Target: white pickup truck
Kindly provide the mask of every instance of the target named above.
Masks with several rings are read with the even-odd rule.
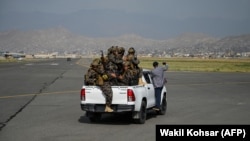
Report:
[[[113,113],[127,112],[131,113],[131,117],[135,122],[140,124],[144,124],[146,119],[147,114],[147,110],[152,109],[155,105],[155,94],[150,72],[151,71],[143,68],[143,75],[142,80],[146,83],[144,86],[140,85],[132,86],[112,86],[113,94],[112,104],[111,107],[114,111]],[[83,85],[81,92],[81,109],[86,112],[86,116],[93,122],[100,120],[105,108],[105,97],[102,92],[98,86],[89,86]],[[166,113],[167,105],[167,90],[165,85],[162,90],[161,97],[161,106],[160,111],[157,112],[158,114],[163,115]]]

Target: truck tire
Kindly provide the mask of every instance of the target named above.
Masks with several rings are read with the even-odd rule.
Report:
[[[167,110],[167,100],[165,95],[162,100],[162,102],[159,113],[161,115],[165,115]]]
[[[137,119],[135,119],[135,123],[140,124],[144,124],[146,119],[147,113],[146,102],[144,101],[142,101],[140,110],[138,114],[139,114],[139,118]]]
[[[86,113],[87,117],[89,118],[90,122],[97,122],[101,120],[101,113],[87,112]]]

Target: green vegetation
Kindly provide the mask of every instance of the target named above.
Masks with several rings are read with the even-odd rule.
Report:
[[[0,58],[0,63],[6,63],[13,62],[17,62],[17,59],[6,59],[2,58],[4,59]]]
[[[45,59],[37,59],[29,58],[25,58],[21,60],[15,59],[15,58],[1,59],[0,57],[0,64],[3,63],[13,63],[18,62],[18,63],[22,62],[26,63],[24,62],[31,62],[38,61],[47,60]]]
[[[157,62],[161,63],[165,61],[168,63],[169,67],[169,71],[191,71],[210,72],[250,72],[250,58],[240,59],[208,59],[188,58],[150,58],[146,57],[144,58],[139,58],[140,60],[140,67],[151,69],[153,68],[152,63],[155,61],[159,61]],[[1,60],[0,58],[0,63],[7,62],[17,62],[19,61],[15,59],[5,60]],[[37,61],[41,59],[25,59],[20,62],[24,62]]]
[[[140,62],[140,67],[151,69],[152,69],[152,64],[154,61],[158,61],[160,63],[165,61],[168,63],[169,67],[169,71],[193,71],[212,72],[250,72],[250,59],[203,59],[183,58],[139,58],[141,63]]]

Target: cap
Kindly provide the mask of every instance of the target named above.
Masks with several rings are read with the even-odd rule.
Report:
[[[135,51],[136,50],[132,47],[130,47],[128,51],[128,53],[134,53]]]
[[[98,58],[96,58],[92,61],[91,66],[97,67],[96,66],[100,65],[100,59]]]

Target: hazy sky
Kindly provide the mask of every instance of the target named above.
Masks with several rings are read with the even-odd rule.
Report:
[[[141,15],[153,17],[155,16],[159,18],[159,22],[164,22],[164,18],[167,22],[170,19],[177,20],[185,22],[185,20],[193,19],[216,19],[235,22],[230,25],[229,29],[234,27],[239,29],[239,33],[235,28],[231,33],[229,32],[224,34],[239,34],[242,32],[250,33],[250,27],[245,22],[250,22],[250,0],[0,0],[0,16],[2,16],[6,13],[11,12],[22,12],[26,13],[35,12],[43,12],[51,14],[58,14],[62,15],[69,14],[82,10],[106,10],[119,11],[127,14],[134,15]],[[155,27],[155,29],[150,29],[155,31],[160,30],[157,26],[163,26],[155,20],[154,23],[150,24],[150,27]],[[175,26],[172,22],[171,33],[175,34],[174,33]],[[0,22],[0,29],[3,30],[4,24]],[[181,30],[176,28],[177,32],[176,34],[183,32]],[[237,22],[239,22],[241,27],[237,27]],[[129,22],[131,28],[134,23]],[[167,36],[162,33],[158,36]],[[202,28],[210,28],[204,25]],[[204,30],[204,32],[210,30],[208,29]],[[190,32],[193,27],[190,27]],[[184,33],[189,30],[184,30]],[[116,34],[123,34],[120,32]],[[219,23],[222,25],[225,23]],[[9,25],[8,28],[12,28]],[[213,35],[213,32],[209,33]],[[219,28],[217,27],[215,30]],[[104,35],[106,34],[100,33]]]
[[[124,11],[132,13],[145,13],[161,15],[161,16],[166,17],[186,18],[193,17],[210,17],[233,18],[250,18],[250,0],[0,0],[1,12],[8,11],[23,11],[27,12],[34,11],[39,11],[51,13],[68,13],[73,12],[84,9],[112,9]]]

